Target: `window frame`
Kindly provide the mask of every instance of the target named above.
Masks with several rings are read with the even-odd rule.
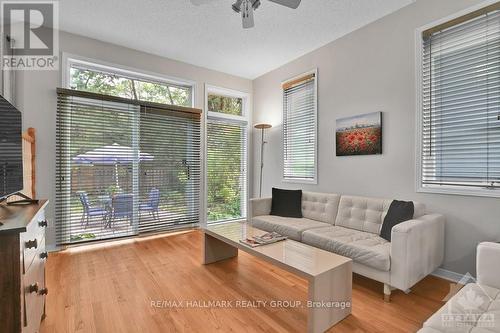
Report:
[[[432,22],[416,29],[415,32],[415,73],[416,95],[416,120],[415,118],[416,128],[415,138],[416,142],[415,159],[416,164],[415,173],[415,192],[420,193],[445,194],[467,196],[492,197],[500,197],[500,189],[477,188],[472,188],[465,186],[439,185],[423,185],[423,160],[422,155],[423,149],[422,145],[423,135],[423,91],[422,87],[423,81],[423,54],[422,50],[423,40],[423,32],[432,28],[463,16],[497,2],[499,0],[488,0],[479,4],[467,8],[444,18]]]
[[[285,140],[284,135],[285,135],[283,130],[282,135],[282,182],[286,183],[297,184],[309,184],[318,185],[318,69],[314,67],[314,69],[307,71],[295,76],[285,80],[281,82],[281,103],[282,123],[283,125],[285,121],[284,116],[284,97],[285,91],[282,86],[287,83],[308,75],[313,74],[315,75],[314,82],[314,122],[315,132],[314,139],[315,137],[314,148],[314,179],[298,178],[293,178],[293,179],[285,177],[285,155],[284,142]]]
[[[246,154],[245,159],[246,182],[245,191],[245,214],[239,219],[233,219],[210,222],[210,225],[228,223],[240,220],[242,221],[247,219],[248,215],[250,195],[250,185],[251,181],[250,177],[250,152],[252,145],[252,139],[250,131],[251,115],[251,94],[246,92],[226,88],[206,83],[205,85],[204,108],[205,110],[203,118],[203,151],[203,184],[202,189],[203,193],[202,197],[203,217],[200,222],[205,226],[209,225],[208,216],[208,185],[207,162],[208,147],[207,146],[207,138],[208,134],[207,128],[209,119],[221,120],[241,124],[245,124],[247,140]],[[211,111],[208,111],[208,96],[211,94],[237,98],[242,98],[242,116],[234,115]]]
[[[63,53],[61,86],[68,89],[71,89],[70,85],[71,79],[71,69],[73,65],[78,65],[89,70],[105,72],[123,76],[127,78],[150,82],[190,88],[190,95],[189,99],[191,103],[188,107],[195,107],[196,86],[196,82],[189,80],[168,76],[158,74],[135,68],[124,66],[95,59],[88,58],[73,54],[67,53]]]

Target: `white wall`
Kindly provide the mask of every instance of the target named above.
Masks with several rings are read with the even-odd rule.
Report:
[[[55,180],[56,106],[56,88],[61,86],[62,75],[60,71],[17,71],[16,76],[16,105],[23,113],[23,120],[24,128],[32,127],[36,128],[37,140],[37,198],[48,198],[52,203],[48,208],[50,226],[47,231],[47,242],[49,247],[54,245],[54,235],[53,218],[55,195]],[[148,54],[138,51],[67,33],[61,31],[60,38],[60,51],[77,55],[163,75],[181,78],[196,82],[195,97],[195,107],[204,109],[204,83],[241,91],[251,93],[252,89],[252,81],[180,62]]]
[[[270,195],[272,187],[301,188],[308,190],[423,201],[428,207],[428,211],[443,213],[447,218],[444,268],[458,273],[475,272],[475,249],[478,242],[485,240],[500,240],[500,199],[444,195],[422,194],[415,192],[415,52],[414,41],[415,29],[479,3],[475,0],[419,0],[413,4],[345,36],[292,62],[254,80],[254,122],[269,122],[275,126],[269,133],[265,156],[263,195]],[[280,81],[318,67],[319,172],[318,185],[301,185],[282,182],[282,144],[281,111],[282,99]],[[341,117],[383,110],[383,155],[373,156],[336,157],[334,147],[335,119]],[[254,160],[254,194],[258,194],[259,161]],[[258,159],[260,137],[254,134],[254,156]]]

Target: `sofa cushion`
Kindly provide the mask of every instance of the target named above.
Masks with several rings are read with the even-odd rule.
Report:
[[[500,290],[492,287],[470,283],[465,286],[456,294],[439,310],[426,321],[423,328],[420,332],[468,332],[475,333],[500,332]]]
[[[385,217],[381,228],[380,235],[382,238],[390,242],[391,240],[391,236],[392,228],[396,225],[402,222],[412,219],[414,214],[414,203],[411,201],[403,201],[393,200]]]
[[[351,196],[342,196],[340,200],[338,212],[335,223],[335,225],[367,232],[379,234],[382,222],[386,215],[392,200],[374,198]]]
[[[334,224],[337,212],[340,199],[340,195],[336,194],[323,193],[307,192],[302,192],[302,211],[303,217],[322,222],[328,223],[332,225]]]
[[[328,226],[330,227],[312,229],[305,231],[302,235],[302,242],[352,259],[356,262],[383,271],[390,271],[390,243],[375,234],[337,226]]]
[[[269,231],[267,232],[273,231],[277,232],[290,238],[297,241],[301,241],[301,236],[303,231],[314,228],[322,228],[329,225],[325,223],[316,221],[306,218],[295,218],[283,217],[271,215],[266,215],[262,216],[253,217],[251,221],[252,226],[262,230]]]
[[[288,190],[276,188],[272,188],[272,202],[270,215],[283,216],[281,217],[303,218],[301,206],[302,198],[302,190]]]

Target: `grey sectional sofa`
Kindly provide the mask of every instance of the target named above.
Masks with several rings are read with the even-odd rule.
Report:
[[[399,224],[392,229],[390,243],[378,235],[392,200],[325,193],[303,192],[302,199],[302,210],[303,218],[290,218],[270,215],[272,198],[250,199],[250,223],[259,229],[278,232],[292,239],[353,259],[353,272],[384,283],[384,298],[389,299],[392,289],[396,288],[406,291],[441,265],[444,254],[444,232],[445,220],[443,216],[438,214],[426,214],[424,204],[414,202],[415,210],[413,219]]]

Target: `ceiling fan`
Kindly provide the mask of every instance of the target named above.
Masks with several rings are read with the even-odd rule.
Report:
[[[254,27],[254,20],[253,13],[261,4],[260,0],[237,0],[233,5],[232,3],[232,8],[236,13],[241,13],[242,19],[242,25],[245,29],[249,28]],[[288,7],[294,9],[298,8],[301,0],[268,0],[280,5]],[[212,0],[190,0],[195,5],[200,5],[209,3]]]

